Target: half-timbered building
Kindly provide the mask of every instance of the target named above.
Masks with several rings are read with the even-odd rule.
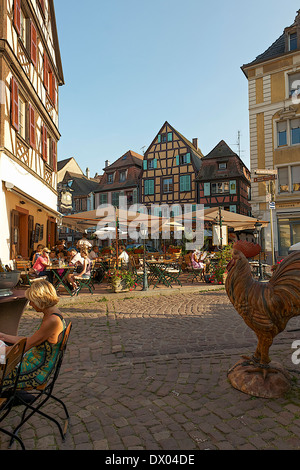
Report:
[[[119,200],[121,196],[126,197],[127,205],[128,209],[131,205],[139,203],[139,193],[141,173],[142,171],[143,156],[135,152],[130,150],[111,164],[107,160],[104,172],[100,180],[99,189],[95,191],[95,206],[97,207],[104,204],[110,204],[115,207],[119,207]]]
[[[198,186],[198,203],[203,205],[207,208],[220,207],[225,210],[249,216],[251,212],[250,200],[251,175],[249,170],[237,154],[233,152],[229,146],[222,140],[209,154],[202,158],[202,165],[196,179]]]
[[[153,205],[180,205],[183,211],[183,205],[193,205],[197,203],[197,199],[196,176],[200,169],[203,155],[201,151],[198,147],[198,139],[195,139],[191,142],[175,129],[166,121],[144,154],[143,169],[141,184],[141,203],[149,208]]]
[[[0,189],[0,213],[1,223],[0,254],[1,260],[8,261],[19,255],[26,259],[39,243],[50,245],[55,242],[57,221],[57,144],[60,138],[58,126],[58,89],[64,82],[53,0],[0,0],[0,169],[1,184]]]

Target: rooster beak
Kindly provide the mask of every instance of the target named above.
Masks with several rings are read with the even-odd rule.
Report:
[[[232,260],[228,263],[227,267],[227,271],[229,272],[235,264],[235,260],[234,259],[230,259]]]

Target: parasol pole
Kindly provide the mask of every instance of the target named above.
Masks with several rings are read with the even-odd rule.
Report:
[[[118,231],[118,217],[116,217],[116,267],[118,270],[119,258],[119,248]]]

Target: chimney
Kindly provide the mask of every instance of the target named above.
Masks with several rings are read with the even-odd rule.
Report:
[[[89,168],[86,168],[86,176],[89,180],[90,178],[90,172]]]
[[[193,138],[192,142],[194,147],[198,150],[198,138]]]
[[[110,167],[110,161],[106,160],[105,163],[105,167],[106,169],[109,165]]]

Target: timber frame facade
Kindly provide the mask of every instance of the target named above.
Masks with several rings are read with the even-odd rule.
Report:
[[[145,205],[148,209],[152,205],[193,205],[197,203],[197,195],[196,176],[200,169],[203,155],[201,151],[198,147],[198,139],[193,139],[193,143],[188,140],[166,121],[152,142],[144,155],[142,176],[141,183],[141,204]]]
[[[209,154],[202,159],[202,166],[196,179],[199,186],[198,197],[198,203],[203,205],[207,208],[220,207],[224,210],[249,216],[251,213],[250,197],[251,183],[251,173],[237,154],[233,152],[229,146],[222,140]]]
[[[0,143],[0,157],[1,179],[0,196],[1,202],[0,215],[3,222],[3,235],[0,244],[0,258],[7,261],[19,255],[27,259],[38,244],[51,245],[56,241],[57,207],[57,144],[60,138],[58,123],[59,86],[64,85],[64,79],[60,54],[53,0],[0,0],[0,82],[1,86]]]

